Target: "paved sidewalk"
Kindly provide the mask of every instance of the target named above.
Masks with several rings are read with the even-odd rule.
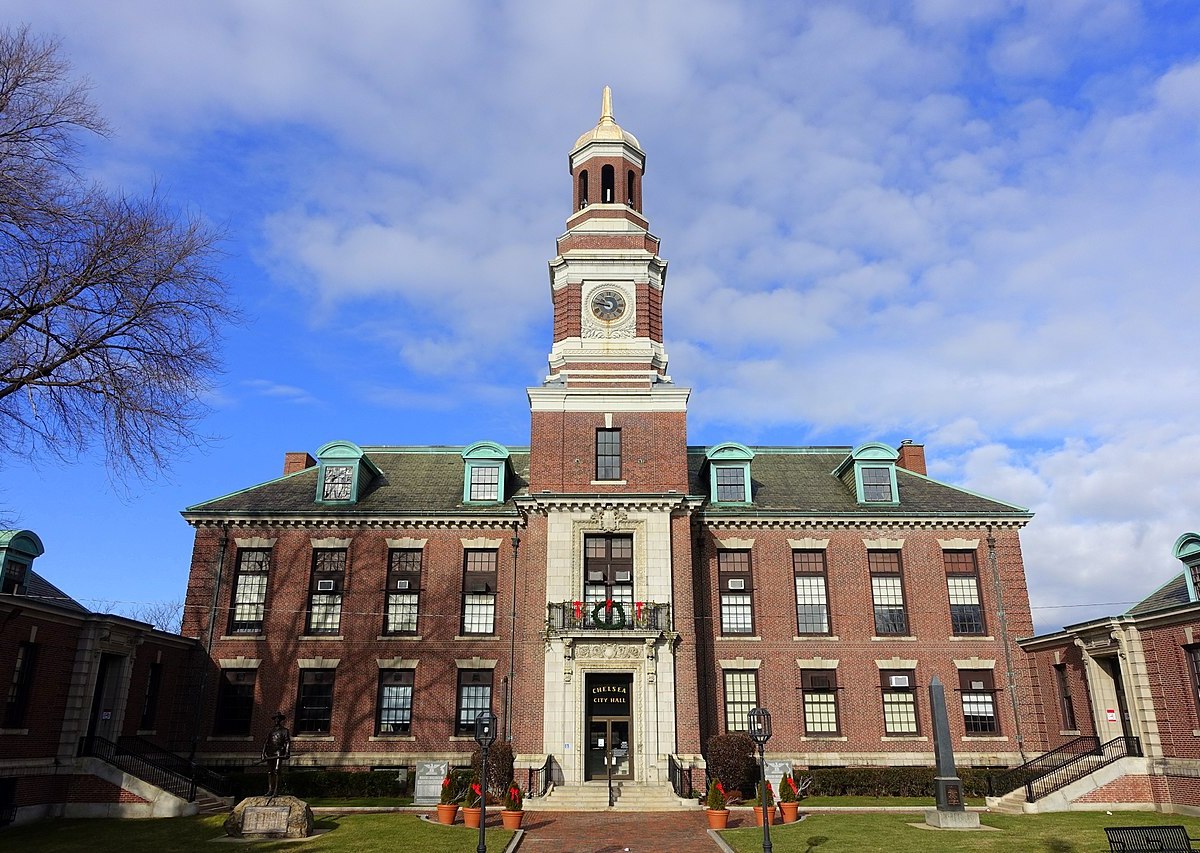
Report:
[[[519,853],[663,853],[719,853],[720,848],[708,834],[706,816],[702,810],[682,812],[651,812],[643,813],[526,811],[523,827],[526,832],[519,847]],[[753,826],[753,814],[747,811],[742,815],[735,811],[730,817],[729,828],[735,828],[747,821]]]

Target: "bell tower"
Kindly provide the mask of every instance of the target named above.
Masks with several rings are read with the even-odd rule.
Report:
[[[661,313],[668,264],[658,256],[659,239],[649,232],[642,190],[646,156],[636,137],[614,121],[611,89],[604,87],[599,122],[577,139],[569,155],[573,206],[548,267],[554,323],[548,375],[541,386],[529,389],[532,422],[530,490],[556,492],[686,493],[686,405],[690,389],[675,387],[668,374]]]

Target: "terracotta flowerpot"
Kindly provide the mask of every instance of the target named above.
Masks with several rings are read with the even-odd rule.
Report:
[[[795,822],[798,818],[799,801],[791,802],[780,802],[779,807],[781,814],[781,822],[784,824]]]
[[[756,826],[763,826],[763,811],[761,806],[754,806],[753,809],[755,816]],[[770,806],[766,814],[766,817],[768,825],[774,825],[775,821],[775,806]]]
[[[505,829],[512,830],[520,829],[522,824],[524,812],[522,811],[502,809],[501,814],[502,824]]]
[[[466,807],[462,807],[464,825],[471,828],[479,828],[481,819],[481,813],[482,809],[479,807]]]
[[[710,829],[726,829],[729,816],[729,809],[707,809],[706,812],[708,823]]]
[[[459,807],[455,802],[448,804],[437,804],[437,815],[439,823],[446,825],[453,825]]]

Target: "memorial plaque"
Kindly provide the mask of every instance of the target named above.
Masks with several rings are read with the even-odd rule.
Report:
[[[256,834],[286,834],[288,829],[289,806],[253,806],[245,809],[243,816],[242,831],[243,835]]]
[[[433,805],[440,802],[442,782],[448,771],[449,767],[448,762],[419,762],[417,767],[413,801],[414,805]]]
[[[780,793],[778,789],[781,778],[785,773],[789,775],[793,775],[793,766],[790,760],[779,761],[779,760],[765,762],[765,771],[767,780],[770,781],[777,797]]]

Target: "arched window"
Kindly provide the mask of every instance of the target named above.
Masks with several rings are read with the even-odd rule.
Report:
[[[629,170],[627,174],[627,197],[626,199],[628,206],[636,208],[635,199],[635,176],[633,171]]]
[[[612,165],[604,165],[602,168],[602,203],[613,203],[615,190],[615,172]]]
[[[588,205],[588,174],[587,170],[582,170],[579,175],[579,190],[578,197],[580,210]]]

